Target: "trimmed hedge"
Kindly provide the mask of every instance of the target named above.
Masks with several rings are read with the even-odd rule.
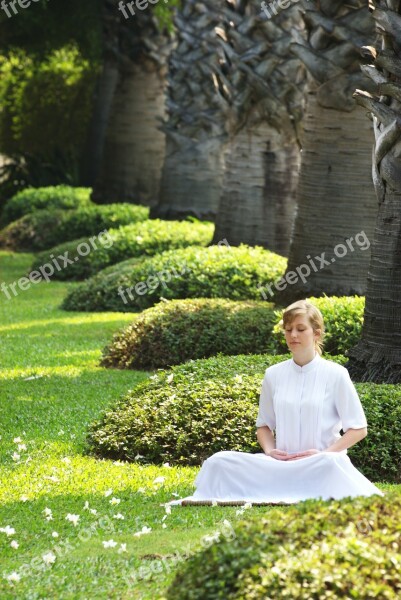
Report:
[[[214,225],[210,223],[200,223],[165,221],[155,219],[129,225],[115,229],[109,229],[109,247],[101,246],[95,251],[85,256],[79,256],[79,259],[67,268],[55,273],[53,279],[64,280],[82,280],[95,274],[107,267],[130,258],[151,256],[170,249],[185,247],[192,245],[206,246],[211,240],[213,233]],[[63,255],[67,250],[68,256],[74,259],[77,255],[77,246],[86,239],[81,239],[56,246],[38,256],[33,264],[32,269],[36,269],[41,265],[51,262],[50,253],[56,256]]]
[[[311,297],[307,299],[318,308],[322,313],[325,325],[324,349],[327,354],[344,354],[351,348],[357,344],[361,336],[363,322],[365,302],[365,298],[357,296],[350,296],[334,297]],[[274,334],[271,338],[272,343],[269,348],[272,353],[284,353],[288,352],[284,334],[282,330],[278,325],[282,315],[282,310],[275,311],[276,319],[276,324],[274,328]]]
[[[191,359],[205,358],[221,353],[226,355],[271,353],[280,354],[288,352],[283,332],[278,324],[283,311],[273,311],[272,304],[253,301],[241,302],[219,299],[196,299],[192,300],[177,300],[158,304],[154,307],[146,310],[136,317],[132,324],[116,334],[109,346],[104,349],[102,364],[107,367],[142,369],[163,368],[181,363]],[[358,342],[363,318],[364,298],[355,297],[310,298],[309,300],[322,310],[326,322],[325,350],[327,354],[333,355],[342,354]]]
[[[384,496],[363,497],[326,502],[310,500],[289,508],[271,510],[264,516],[260,513],[241,522],[234,529],[222,526],[219,541],[200,551],[183,563],[167,592],[167,600],[249,600],[288,599],[313,600],[347,598],[365,598],[395,599],[401,596],[401,565],[399,516],[401,509],[401,493],[393,492]]]
[[[90,194],[91,196],[91,188],[78,188],[64,185],[35,188],[28,188],[18,193],[8,200],[4,207],[0,217],[0,224],[3,227],[29,213],[42,209],[75,209],[87,205],[91,205]]]
[[[82,206],[77,209],[65,210],[40,210],[30,213],[11,223],[0,232],[0,247],[12,250],[27,251],[38,251],[51,248],[62,241],[66,242],[85,236],[97,235],[102,231],[109,228],[145,220],[148,218],[149,209],[144,207],[125,203],[100,206],[92,205]]]
[[[254,299],[260,301],[260,293],[258,289],[262,282],[276,280],[285,271],[286,259],[260,247],[251,247],[243,245],[238,247],[214,246],[206,248],[192,247],[169,251],[142,261],[133,260],[125,261],[102,271],[96,276],[81,284],[69,293],[61,307],[67,310],[90,311],[113,311],[126,312],[139,311],[154,305],[162,298],[167,299],[193,298],[197,297],[212,298],[220,297],[238,300]]]
[[[247,301],[234,301],[222,299],[192,299],[163,302],[140,313],[128,327],[115,335],[110,345],[104,349],[101,365],[108,367],[135,369],[147,369],[162,368],[182,363],[190,359],[208,358],[219,353],[226,355],[251,354],[262,354],[268,351],[274,320],[273,305],[265,302]]]
[[[256,439],[255,428],[261,384],[265,369],[272,364],[282,361],[286,356],[261,355],[257,356],[220,356],[204,360],[193,361],[174,367],[169,371],[161,371],[131,391],[107,411],[91,426],[88,440],[91,451],[100,456],[132,461],[138,453],[148,461],[158,463],[171,462],[183,465],[199,465],[209,456],[221,450],[235,450],[247,452],[260,452]],[[349,450],[349,455],[354,465],[370,479],[377,481],[401,482],[401,386],[366,384],[356,384],[364,408],[369,426],[369,435]],[[345,363],[345,357],[337,356],[330,359],[341,364]]]

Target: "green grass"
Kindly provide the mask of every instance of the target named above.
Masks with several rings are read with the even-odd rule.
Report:
[[[225,518],[234,525],[243,513],[232,507],[174,507],[167,517],[163,504],[176,494],[181,497],[191,493],[197,469],[147,466],[98,460],[84,454],[86,426],[109,404],[148,375],[140,372],[108,370],[98,367],[101,351],[115,330],[130,322],[132,315],[115,313],[67,313],[57,309],[67,291],[77,284],[39,283],[8,301],[0,291],[0,391],[1,395],[0,428],[0,527],[12,526],[16,531],[11,537],[0,531],[0,599],[100,598],[115,599],[160,599],[173,578],[177,563],[187,553],[199,550],[205,542],[203,536],[218,531],[227,531],[222,524]],[[32,255],[0,252],[1,281],[12,282],[25,275],[32,261]],[[14,461],[12,456],[18,447],[15,437],[20,437],[28,449],[19,451],[20,461]],[[47,567],[41,557],[51,551],[57,557],[54,563]],[[20,581],[12,585],[5,577],[14,571],[21,575]],[[64,517],[69,513],[81,516],[76,527]],[[104,548],[102,542],[111,539],[119,543],[115,548]],[[151,528],[151,532],[138,538],[134,534],[145,526]],[[47,520],[43,511],[51,508],[53,520]],[[250,512],[255,513],[274,509],[253,507]],[[116,506],[109,503],[113,496],[121,501]],[[18,541],[19,548],[11,548],[11,540]],[[165,477],[164,483],[153,483],[160,476]],[[126,544],[126,552],[118,552],[121,544]],[[96,514],[84,508],[86,501]],[[124,520],[112,518],[119,513],[124,516]],[[58,538],[52,538],[52,532],[58,532]]]
[[[116,330],[129,322],[133,315],[113,313],[67,313],[58,309],[66,290],[77,284],[39,283],[9,300],[0,292],[1,371],[0,452],[0,527],[12,526],[17,531],[12,537],[0,532],[0,595],[1,599],[16,598],[159,598],[174,576],[174,556],[180,557],[202,547],[202,537],[221,528],[224,518],[233,523],[239,517],[235,508],[175,507],[163,522],[165,510],[162,504],[177,495],[181,497],[192,492],[197,468],[176,468],[121,464],[98,460],[84,455],[85,428],[103,408],[148,375],[140,372],[109,370],[98,367],[101,351]],[[25,275],[32,261],[32,255],[1,252],[0,259],[2,280],[9,283]],[[16,437],[21,437],[28,449],[20,452],[20,462],[15,462],[12,457],[17,448]],[[42,555],[51,551],[57,556],[55,563],[43,569]],[[14,571],[22,574],[21,580],[13,585],[3,577]],[[81,515],[76,527],[64,518],[69,513]],[[139,538],[133,535],[144,526],[151,527],[152,532]],[[103,548],[102,541],[112,539],[119,543],[115,548]],[[47,521],[42,511],[51,508],[53,520]],[[137,570],[152,565],[156,572],[152,574]],[[159,475],[166,478],[164,484],[152,484]],[[84,508],[85,502],[98,512],[96,516]],[[109,503],[114,496],[122,501],[116,507]],[[126,544],[127,552],[117,553],[121,543]],[[124,514],[124,520],[112,519],[116,513]],[[9,545],[13,539],[20,544],[16,550]],[[104,496],[108,489],[114,490],[111,496]],[[57,539],[51,537],[54,530],[60,535]]]

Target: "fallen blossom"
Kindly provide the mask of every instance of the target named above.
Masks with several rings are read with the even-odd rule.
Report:
[[[107,541],[103,541],[102,543],[105,549],[106,548],[115,547],[117,544],[118,543],[111,539]]]
[[[71,513],[67,514],[66,519],[67,520],[71,522],[76,526],[80,517],[78,516],[80,515],[70,514]]]
[[[44,562],[48,565],[49,565],[54,563],[56,559],[56,555],[51,552],[48,553],[41,556]]]
[[[12,540],[10,546],[15,549],[18,549],[19,545],[19,544],[16,540]]]
[[[7,581],[12,582],[19,582],[21,578],[21,577],[18,573],[14,571],[15,572],[13,572],[6,576]]]
[[[115,515],[114,514],[113,518],[119,520],[124,520],[125,517],[120,513],[119,513]]]
[[[7,536],[10,536],[15,534],[16,532],[14,528],[8,525],[4,528],[0,528],[0,532],[6,533]]]
[[[118,498],[114,497],[108,502],[111,502],[109,503],[113,505],[117,505],[122,501]]]
[[[107,490],[106,490],[104,494],[106,498],[107,497],[110,496],[113,492],[113,490],[111,489]]]

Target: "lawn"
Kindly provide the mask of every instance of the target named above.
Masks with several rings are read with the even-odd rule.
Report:
[[[101,350],[117,329],[130,322],[132,315],[113,313],[68,313],[58,309],[66,290],[74,285],[54,282],[36,284],[8,300],[4,293],[0,293],[1,368],[0,373],[1,406],[0,421],[0,528],[15,528],[15,534],[0,533],[0,597],[28,599],[47,598],[160,598],[173,577],[176,565],[189,552],[195,551],[209,542],[203,536],[221,531],[223,535],[230,535],[230,526],[224,520],[232,524],[241,516],[234,507],[174,507],[168,515],[162,503],[192,492],[197,468],[155,467],[98,460],[85,455],[86,427],[108,404],[149,375],[143,372],[110,370],[98,366]],[[25,275],[32,261],[32,255],[0,252],[1,280],[10,283]],[[135,536],[143,527],[152,528],[149,534]],[[80,515],[77,524],[65,518],[69,515]],[[14,571],[21,579],[14,582],[7,579]],[[117,546],[104,547],[103,541],[117,541]],[[153,483],[158,477],[166,480]],[[252,511],[267,511],[255,507]]]
[[[173,507],[170,515],[162,504],[175,497],[191,494],[198,469],[148,466],[99,460],[85,454],[85,438],[87,426],[106,406],[150,374],[141,372],[109,370],[98,366],[101,350],[117,329],[130,322],[132,315],[115,313],[66,313],[58,308],[67,290],[76,284],[52,283],[38,284],[10,299],[0,292],[1,369],[0,374],[1,407],[0,416],[0,530],[0,599],[91,598],[124,599],[128,598],[161,599],[178,565],[188,554],[211,542],[206,536],[218,532],[227,538],[245,510],[232,507]],[[1,280],[10,283],[25,275],[32,261],[32,255],[0,252]],[[254,507],[244,514],[286,509]],[[148,532],[138,536],[144,527]],[[382,489],[396,487],[381,485]]]

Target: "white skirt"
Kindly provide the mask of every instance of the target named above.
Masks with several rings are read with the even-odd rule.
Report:
[[[205,461],[195,481],[196,491],[192,496],[170,502],[171,505],[180,504],[226,503],[233,504],[249,502],[253,504],[261,504],[280,503],[291,504],[310,499],[340,499],[346,497],[385,495],[353,466],[346,453],[323,452],[293,461],[280,461],[261,453],[255,454],[233,451],[221,451],[213,455]]]

